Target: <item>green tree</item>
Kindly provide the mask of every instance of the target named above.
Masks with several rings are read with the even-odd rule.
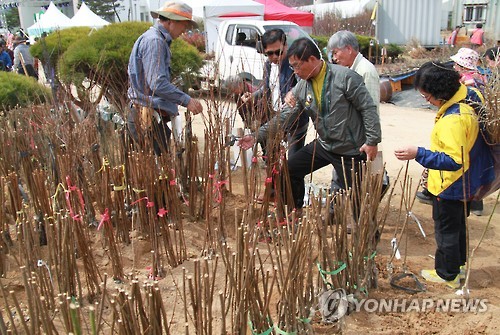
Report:
[[[117,10],[121,5],[122,1],[94,0],[85,0],[86,5],[95,13],[104,19],[111,22],[115,22],[115,18],[118,18]],[[80,4],[83,1],[79,1]]]
[[[47,63],[55,70],[60,89],[66,91],[65,97],[72,97],[74,103],[84,110],[90,110],[104,97],[119,110],[123,111],[127,103],[127,92],[129,79],[127,71],[129,58],[133,45],[139,36],[150,27],[152,23],[142,22],[124,22],[111,24],[89,34],[89,28],[72,28],[59,31],[50,34],[31,47],[30,52],[34,56],[44,61],[44,69]],[[196,48],[181,39],[177,39],[172,44],[172,73],[173,81],[183,84],[183,89],[190,88],[202,65],[202,57]],[[71,94],[71,88],[75,88],[77,95]]]
[[[30,105],[43,103],[50,100],[50,90],[43,85],[37,82],[34,78],[12,72],[0,71],[0,110],[5,111],[16,107],[25,107]]]
[[[89,27],[75,27],[56,31],[55,31],[40,39],[39,43],[36,43],[30,47],[30,53],[36,58],[41,60],[44,64],[44,66],[49,65],[52,67],[57,67],[57,63],[59,58],[68,48],[72,44],[88,35],[91,30]]]
[[[20,27],[20,21],[18,8],[10,8],[5,10],[5,14],[6,24],[9,29],[17,28]]]
[[[77,97],[73,102],[85,110],[91,109],[103,96],[120,110],[124,109],[127,103],[128,75],[127,71],[130,54],[134,43],[140,35],[150,27],[150,23],[140,22],[125,22],[111,24],[81,38],[70,45],[59,60],[57,65],[59,78],[65,85],[68,92],[71,86],[75,87],[77,91]],[[100,95],[95,96],[97,90]]]

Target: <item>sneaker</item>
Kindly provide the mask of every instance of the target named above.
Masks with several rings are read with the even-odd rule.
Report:
[[[466,275],[466,265],[462,265],[461,267],[460,265],[460,272],[458,276],[457,277],[461,279],[465,279]]]
[[[470,206],[471,213],[477,216],[482,216],[483,214],[483,201],[481,200],[479,201],[471,201]]]
[[[481,216],[483,215],[483,211],[481,210],[471,210],[471,213],[477,216]]]
[[[417,199],[422,203],[432,205],[432,198],[429,192],[425,189],[422,191],[418,191],[416,194]]]
[[[457,275],[455,279],[450,281],[445,280],[440,277],[436,272],[437,271],[433,269],[431,270],[422,270],[421,272],[421,276],[426,280],[430,282],[437,283],[443,283],[447,285],[449,287],[454,289],[458,289],[460,286],[460,275]]]

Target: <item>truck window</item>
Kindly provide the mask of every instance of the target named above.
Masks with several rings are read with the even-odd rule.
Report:
[[[251,27],[247,27],[239,26],[235,29],[236,33],[233,45],[238,45],[256,48],[256,43],[258,39],[259,35],[257,30]]]
[[[226,33],[225,40],[229,45],[233,45],[232,44],[233,39],[232,39],[234,31],[235,25],[229,25]]]
[[[299,27],[294,25],[274,25],[270,26],[264,26],[265,31],[272,29],[282,29],[285,33],[287,37],[287,43],[289,46],[297,39],[304,37],[310,38],[310,36],[303,30]]]

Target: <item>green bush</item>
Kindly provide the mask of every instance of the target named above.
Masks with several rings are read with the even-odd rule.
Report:
[[[130,54],[135,41],[152,25],[146,22],[124,22],[109,25],[100,29],[70,45],[59,61],[59,74],[62,81],[76,86],[80,105],[87,103],[93,104],[89,91],[95,86],[99,87],[102,93],[109,101],[120,109],[124,108],[127,102],[127,92],[129,80],[127,71]],[[202,59],[196,48],[181,40],[176,40],[172,45],[172,77],[181,76],[185,84],[191,84],[191,75],[198,72],[202,64]]]
[[[370,36],[360,35],[356,35],[359,45],[359,47],[361,54],[367,58],[368,58],[370,45],[370,42],[373,38],[374,42],[376,42],[374,38]],[[374,54],[374,48],[372,51],[372,54]]]
[[[185,92],[189,88],[195,86],[195,81],[198,76],[198,72],[203,64],[203,60],[202,56],[195,46],[192,45],[182,39],[175,39],[171,45],[172,57],[172,77],[182,79],[182,88]]]
[[[8,110],[17,106],[22,107],[30,106],[30,105],[43,103],[48,101],[51,93],[49,89],[37,82],[34,78],[12,72],[8,72],[0,71],[0,108],[3,110]]]
[[[357,40],[358,40],[360,51],[366,58],[368,58],[370,43],[372,39],[375,41],[373,37],[361,35],[356,35]],[[314,36],[310,35],[316,42],[320,50],[326,50],[328,42],[330,38],[330,36]],[[374,55],[375,51],[375,47],[372,47],[372,55]],[[328,56],[325,53],[324,57]]]
[[[39,59],[43,62],[50,61],[51,66],[53,67],[57,64],[58,59],[68,48],[71,45],[76,41],[86,38],[91,30],[89,27],[73,27],[75,28],[70,28],[53,32],[49,34],[44,38],[40,38],[39,41],[30,47],[30,53],[35,57]]]
[[[99,87],[101,93],[113,104],[121,110],[126,106],[126,91],[128,87],[128,77],[127,70],[129,57],[134,43],[141,34],[152,25],[146,22],[126,22],[108,25],[76,41],[69,46],[60,59],[58,65],[60,80],[67,84],[72,84],[76,87],[80,106],[95,103],[95,98],[91,99],[90,92],[95,86]]]
[[[386,46],[387,54],[388,57],[392,57],[393,59],[398,58],[402,53],[403,55],[404,50],[402,47],[396,44],[390,43],[392,44],[390,44]]]
[[[311,35],[311,36],[318,46],[320,50],[322,50],[327,47],[328,41],[330,37],[331,36],[315,36]]]

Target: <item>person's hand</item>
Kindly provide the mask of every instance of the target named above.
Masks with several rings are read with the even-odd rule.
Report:
[[[245,136],[241,138],[238,142],[238,144],[243,150],[247,150],[253,147],[255,143],[255,137],[252,135],[245,135]]]
[[[369,161],[373,161],[376,157],[377,155],[378,149],[377,145],[373,146],[367,145],[368,144],[363,144],[363,146],[358,150],[361,152],[365,152],[366,156]]]
[[[200,113],[203,111],[203,107],[200,101],[196,99],[191,98],[186,108],[187,108],[187,110],[191,112],[195,115]]]
[[[241,100],[245,103],[251,102],[252,96],[253,95],[249,92],[245,92],[241,97]]]
[[[286,95],[284,100],[287,105],[293,108],[296,106],[296,99],[292,92],[293,91],[289,91]]]
[[[394,153],[397,159],[402,160],[410,160],[415,158],[419,149],[415,146],[405,146],[407,147],[403,147],[395,149]]]

